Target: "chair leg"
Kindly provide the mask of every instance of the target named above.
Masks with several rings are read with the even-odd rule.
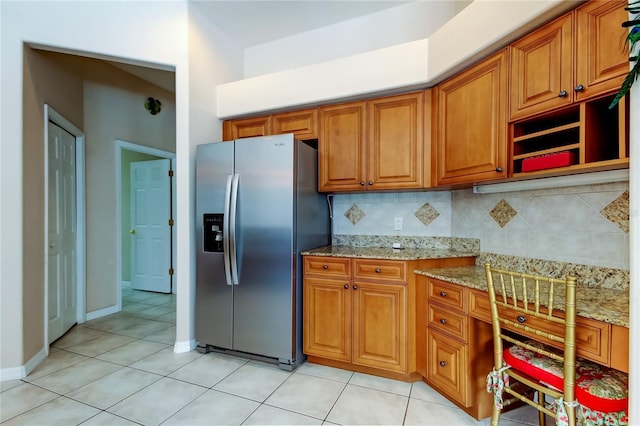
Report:
[[[544,412],[543,411],[539,411],[538,413],[539,417],[539,426],[545,426],[546,424],[546,416]],[[542,406],[544,406],[545,402],[545,394],[542,392],[538,392],[538,404]]]
[[[494,405],[492,410],[491,421],[491,426],[498,426],[501,410]]]

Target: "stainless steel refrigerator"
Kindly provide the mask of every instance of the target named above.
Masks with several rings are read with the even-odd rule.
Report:
[[[301,251],[330,244],[329,211],[325,195],[317,193],[317,149],[294,139],[292,134],[242,139],[230,142],[219,142],[197,146],[196,168],[197,256],[196,262],[195,333],[199,352],[215,350],[276,362],[281,368],[292,370],[303,360],[302,347],[302,270]]]

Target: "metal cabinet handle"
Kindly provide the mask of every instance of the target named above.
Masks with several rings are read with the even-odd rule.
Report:
[[[328,270],[328,265],[323,265],[322,268],[326,270],[327,268]]]
[[[348,284],[344,284],[343,288],[344,286],[344,289],[348,289],[349,287],[349,285]]]
[[[376,273],[380,273],[382,271],[378,268],[376,268],[375,271]]]
[[[585,88],[582,84],[577,84],[579,85],[575,86],[574,91],[577,92],[584,92]]]
[[[358,290],[358,286],[357,285],[353,285],[353,289],[356,290]]]
[[[445,323],[446,325],[447,321],[445,318],[441,318],[440,321],[440,323],[444,325]]]
[[[135,235],[136,234],[136,230],[135,229],[131,229],[130,232],[131,235]]]
[[[441,291],[440,294],[441,297],[446,297],[447,295],[448,294],[444,291]]]
[[[444,367],[448,364],[444,361],[439,361],[439,365],[442,367]]]
[[[371,186],[375,183],[372,181],[368,181],[368,185]]]
[[[496,172],[500,172],[499,173],[503,171],[503,168],[501,167],[496,167]]]
[[[361,181],[360,184],[361,186],[365,186],[365,182],[363,181]]]
[[[565,98],[568,96],[568,92],[565,90],[563,90],[559,92],[558,97]]]
[[[520,316],[516,316],[518,317],[516,318],[519,323],[521,323],[521,324],[526,322],[527,318],[524,316],[518,315]]]

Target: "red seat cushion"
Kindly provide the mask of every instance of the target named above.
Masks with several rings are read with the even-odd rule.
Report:
[[[576,379],[575,396],[579,403],[593,410],[605,412],[624,411],[628,410],[628,377],[625,373],[612,369],[581,359],[576,359]],[[514,345],[504,351],[504,361],[512,367],[536,379],[546,383],[558,389],[563,389],[563,363],[522,347]],[[541,347],[548,351],[555,350],[536,342],[527,342],[532,345]]]

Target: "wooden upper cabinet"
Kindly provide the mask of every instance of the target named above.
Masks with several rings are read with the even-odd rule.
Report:
[[[422,188],[423,184],[425,100],[425,91],[412,93],[324,107],[320,109],[319,153],[319,190],[329,192],[371,190]]]
[[[437,86],[434,95],[434,137],[435,183],[439,186],[456,185],[503,178],[507,176],[507,95],[508,51],[505,49]]]
[[[568,13],[545,26],[520,39],[511,45],[511,115],[512,119],[570,104],[573,97],[573,56],[573,13]]]
[[[278,134],[293,133],[298,140],[318,139],[318,108],[275,114],[271,116],[271,134]]]
[[[576,100],[586,99],[611,90],[618,91],[629,69],[629,50],[626,41],[627,29],[621,26],[622,22],[629,20],[628,13],[625,9],[627,0],[616,0],[614,1],[590,1],[576,10],[577,42],[577,56],[576,85],[582,85],[585,89],[575,92]]]
[[[365,189],[366,184],[365,179],[366,159],[365,144],[365,102],[353,102],[320,108],[320,125],[318,149],[319,153],[319,191],[323,192],[344,191],[354,191]]]
[[[271,116],[264,116],[262,117],[255,117],[243,119],[237,119],[225,121],[223,124],[223,141],[232,140],[242,138],[264,136],[270,134],[270,126]]]
[[[417,92],[404,95],[394,96],[371,100],[367,102],[368,135],[367,133],[368,149],[367,185],[368,189],[390,189],[421,188],[423,184],[423,165],[424,101],[424,92]]]
[[[627,0],[592,0],[513,43],[511,47],[511,119],[517,119],[571,104],[572,102],[594,97],[618,89],[629,69],[628,60],[628,48],[625,44],[626,29],[621,26],[622,22],[628,20],[628,13],[624,10]]]

